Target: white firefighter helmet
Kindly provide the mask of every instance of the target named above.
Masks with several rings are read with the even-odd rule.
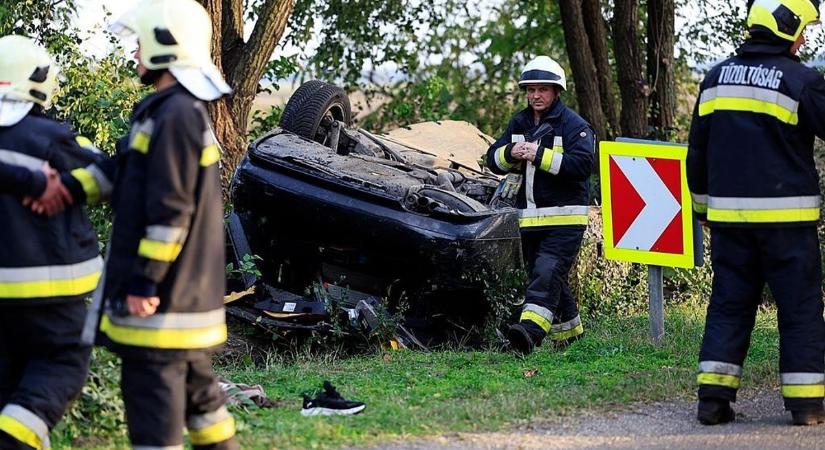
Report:
[[[528,62],[521,74],[519,85],[521,87],[532,84],[550,84],[559,86],[562,90],[566,90],[566,77],[563,69],[556,61],[549,57],[541,55]]]
[[[110,28],[113,32],[123,35],[136,34],[140,48],[140,63],[149,70],[159,70],[168,69],[177,80],[194,95],[203,100],[213,100],[232,92],[211,59],[212,22],[206,10],[194,0],[144,0],[136,7],[119,18]]]
[[[22,102],[31,102],[46,107],[49,103],[53,93],[57,86],[57,74],[59,69],[45,48],[35,43],[32,39],[17,35],[8,35],[0,38],[0,99]]]

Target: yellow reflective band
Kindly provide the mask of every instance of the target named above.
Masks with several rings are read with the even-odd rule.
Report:
[[[584,330],[583,325],[579,323],[579,325],[569,330],[558,332],[551,333],[552,340],[559,341],[568,339],[583,334]]]
[[[13,418],[5,415],[0,415],[0,431],[2,431],[9,435],[18,441],[39,450],[44,448],[39,437],[36,432],[25,426],[24,424]]]
[[[550,170],[553,158],[555,151],[549,149],[545,149],[542,156],[539,166],[540,169],[546,172]]]
[[[761,100],[748,98],[726,97],[719,97],[705,101],[699,105],[699,115],[702,116],[708,115],[716,111],[739,111],[766,114],[790,125],[796,125],[798,122],[798,114],[785,108],[778,104]]]
[[[149,149],[150,135],[144,132],[136,132],[135,135],[130,144],[130,148],[143,154],[147,154]]]
[[[788,398],[821,398],[825,397],[825,385],[782,385],[781,390],[782,396]]]
[[[221,156],[220,149],[217,144],[212,144],[205,147],[202,151],[200,162],[200,166],[205,167],[209,166],[215,163],[220,160]]]
[[[213,347],[225,343],[227,336],[227,329],[225,323],[201,328],[175,329],[155,329],[130,327],[115,325],[105,314],[101,320],[100,330],[106,334],[113,342],[126,345],[151,348],[166,349],[200,349]]]
[[[94,175],[86,168],[80,168],[70,171],[71,175],[79,181],[86,195],[88,203],[96,203],[100,197],[100,187]]]
[[[97,285],[101,274],[99,271],[88,275],[72,279],[63,279],[36,281],[14,282],[0,282],[0,299],[45,298],[83,295],[93,291]]]
[[[75,139],[76,143],[80,146],[84,148],[97,150],[95,146],[92,141],[84,136],[78,135]]]
[[[195,430],[189,428],[189,434],[192,445],[201,446],[216,444],[227,440],[231,438],[235,435],[235,423],[233,417],[226,418],[227,419],[204,428]]]
[[[769,210],[767,209],[755,210],[736,210],[718,209],[710,207],[706,209],[708,221],[717,222],[746,223],[775,223],[816,221],[820,218],[820,208],[784,209]]]
[[[505,154],[507,145],[506,145],[499,148],[496,152],[496,161],[499,167],[503,170],[507,170],[511,169],[514,165],[509,163],[506,159]]]
[[[551,322],[545,318],[538,314],[532,311],[523,311],[520,317],[520,321],[529,321],[534,323],[540,326],[545,332],[545,333],[549,333],[551,328]]]
[[[563,216],[553,216],[531,217],[523,217],[519,218],[519,226],[522,228],[546,226],[580,225],[588,225],[588,215],[565,215]]]
[[[738,389],[740,386],[740,378],[736,376],[732,375],[712,373],[700,373],[697,378],[698,385],[714,385]]]
[[[181,243],[156,241],[147,239],[142,239],[139,244],[138,255],[151,259],[160,261],[171,262],[175,261],[182,249]]]
[[[697,213],[702,214],[706,214],[708,209],[707,204],[703,204],[694,202],[693,205],[693,210]]]

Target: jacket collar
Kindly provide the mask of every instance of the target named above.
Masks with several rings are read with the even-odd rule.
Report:
[[[756,55],[775,55],[784,56],[798,62],[800,61],[799,57],[790,53],[790,47],[791,45],[788,41],[755,36],[748,39],[737,49],[736,53],[743,56]]]
[[[183,93],[187,95],[192,95],[179,83],[175,83],[175,84],[161,91],[155,92],[150,94],[145,97],[135,106],[134,110],[133,117],[138,118],[149,114],[159,105],[170,97],[179,93]]]

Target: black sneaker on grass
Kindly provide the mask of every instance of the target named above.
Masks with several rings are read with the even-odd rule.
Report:
[[[366,406],[363,402],[353,401],[344,399],[331,384],[329,381],[324,381],[324,391],[320,393],[313,399],[304,393],[303,400],[303,407],[301,412],[302,416],[319,416],[342,415],[354,415],[363,411]]]

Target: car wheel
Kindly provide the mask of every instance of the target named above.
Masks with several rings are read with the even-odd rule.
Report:
[[[280,127],[286,130],[306,138],[323,144],[327,143],[329,132],[333,121],[340,121],[347,125],[351,124],[351,107],[348,97],[344,91],[339,87],[316,80],[312,80],[302,84],[290,98],[281,117]]]

